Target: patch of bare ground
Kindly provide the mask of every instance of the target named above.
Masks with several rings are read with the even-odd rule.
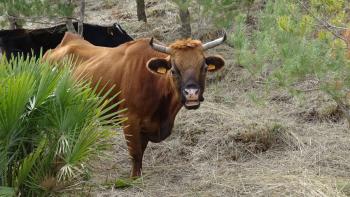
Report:
[[[216,74],[209,76],[204,101],[200,109],[193,111],[181,110],[177,117],[172,135],[163,142],[157,144],[151,143],[146,150],[144,160],[143,177],[125,189],[116,189],[113,185],[116,179],[128,177],[130,166],[124,138],[121,133],[113,139],[113,148],[108,154],[95,161],[92,167],[91,177],[76,195],[87,196],[281,196],[350,196],[350,139],[348,127],[331,100],[319,91],[309,91],[302,97],[293,97],[281,89],[270,90],[267,94],[263,84],[256,82],[245,69],[235,64],[234,49],[225,44],[207,52],[213,54],[221,54],[226,60],[226,67]],[[124,0],[118,1],[107,0],[99,2],[88,0],[87,21],[99,24],[109,24],[117,22],[135,38],[153,36],[166,44],[179,37],[179,26],[176,6],[169,0],[146,0],[148,24],[136,20],[136,2]],[[195,37],[205,39],[211,39],[220,33],[210,25],[208,18],[194,16],[192,23]],[[251,92],[269,99],[259,101],[259,105],[252,101]],[[193,6],[192,10],[199,9]]]

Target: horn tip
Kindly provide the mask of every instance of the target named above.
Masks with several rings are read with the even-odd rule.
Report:
[[[225,31],[223,37],[223,42],[226,41],[227,37],[227,35]]]

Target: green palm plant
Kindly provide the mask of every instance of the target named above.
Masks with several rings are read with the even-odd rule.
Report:
[[[52,65],[40,59],[26,59],[22,57],[8,61],[4,58],[0,60],[0,195],[45,196],[58,192],[69,186],[77,184],[81,179],[87,165],[91,159],[100,155],[110,146],[109,138],[116,133],[110,127],[119,127],[123,119],[120,114],[122,111],[112,111],[119,103],[114,104],[108,103],[106,98],[111,96],[111,90],[104,90],[97,92],[97,88],[91,88],[89,82],[72,80],[69,67],[63,65],[59,67]],[[69,61],[65,64],[70,65]]]

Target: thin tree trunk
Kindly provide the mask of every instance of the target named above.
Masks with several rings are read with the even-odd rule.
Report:
[[[80,21],[78,23],[78,34],[81,36],[83,36],[83,26],[85,11],[85,0],[81,0],[80,13]]]
[[[179,6],[179,12],[181,23],[182,28],[181,29],[181,36],[184,38],[190,38],[191,36],[191,30],[190,19],[190,15],[189,11],[187,7]]]
[[[68,32],[77,33],[73,25],[72,20],[71,18],[67,18],[66,23],[67,30]],[[71,4],[71,0],[67,0],[67,4],[70,5]]]
[[[22,27],[18,24],[18,23],[15,16],[9,16],[8,19],[10,27],[10,29],[17,29]]]
[[[72,22],[72,19],[67,18],[69,19],[66,20],[66,24],[67,30],[68,32],[77,33]]]
[[[147,22],[147,19],[145,11],[145,4],[144,0],[136,0],[137,6],[137,16],[139,21],[142,21]]]

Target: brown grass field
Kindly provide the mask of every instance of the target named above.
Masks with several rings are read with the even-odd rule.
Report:
[[[175,127],[171,136],[160,144],[151,143],[145,151],[143,177],[133,182],[131,186],[121,189],[112,186],[116,179],[129,177],[130,166],[125,140],[121,132],[113,139],[114,149],[105,157],[94,162],[92,177],[82,189],[81,196],[226,196],[350,196],[350,131],[347,123],[338,111],[334,102],[321,92],[315,91],[306,92],[303,96],[293,97],[281,89],[274,89],[267,92],[264,85],[260,83],[243,68],[235,64],[235,49],[227,45],[222,45],[208,52],[221,54],[226,60],[226,67],[219,73],[209,77],[204,101],[199,109],[194,111],[181,110],[177,117]],[[148,37],[152,36],[167,44],[179,37],[179,25],[176,6],[169,0],[146,0],[148,23],[138,22],[136,16],[136,4],[134,0],[125,0],[117,1],[107,0],[101,1],[87,0],[87,22],[102,24],[120,23],[125,30],[135,38]],[[210,32],[214,31],[209,19],[202,18],[193,14],[192,26],[194,37],[212,39]],[[299,85],[308,89],[313,87],[312,80]],[[255,99],[262,96],[266,99]],[[192,13],[196,13],[195,6]]]

